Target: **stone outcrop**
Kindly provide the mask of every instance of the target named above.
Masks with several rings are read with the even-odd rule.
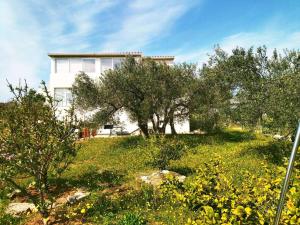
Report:
[[[15,216],[18,216],[26,213],[31,212],[35,210],[35,205],[31,203],[10,203],[6,209],[5,213],[8,214]]]
[[[185,180],[186,176],[180,174],[172,171],[167,170],[164,170],[160,171],[154,172],[148,175],[144,175],[139,177],[140,180],[145,183],[155,186],[155,187],[160,186],[163,181],[167,179],[168,176],[172,176],[178,179],[180,181],[178,182],[183,182]]]

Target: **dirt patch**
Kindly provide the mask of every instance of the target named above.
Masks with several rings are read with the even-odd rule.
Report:
[[[133,188],[123,185],[119,186],[118,186],[104,189],[101,193],[107,196],[115,197],[120,196],[122,196],[128,193],[128,192],[133,190]]]

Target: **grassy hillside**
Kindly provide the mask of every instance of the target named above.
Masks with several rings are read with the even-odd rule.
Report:
[[[260,166],[262,162],[269,163],[271,167],[274,164],[282,164],[283,160],[285,145],[282,143],[276,143],[270,138],[260,135],[238,130],[229,130],[213,135],[181,135],[173,137],[169,136],[170,139],[175,138],[184,142],[188,147],[188,151],[180,160],[172,161],[169,169],[187,175],[191,173],[210,159],[217,157],[221,157],[228,169],[228,173],[237,178],[241,177],[240,171],[245,168],[254,173],[261,174]],[[116,138],[97,138],[82,142],[82,148],[70,170],[64,174],[64,178],[75,179],[85,178],[89,175],[100,170],[105,170],[113,173],[122,175],[128,181],[132,181],[138,174],[150,171],[155,170],[151,164],[152,159],[147,141],[140,137],[120,137]]]
[[[115,138],[96,138],[80,142],[82,147],[70,169],[64,173],[60,179],[51,181],[53,186],[58,187],[58,196],[75,188],[84,188],[89,190],[92,194],[87,200],[77,205],[63,208],[62,211],[64,224],[74,224],[82,220],[89,224],[120,224],[124,221],[138,221],[141,216],[149,224],[185,224],[187,216],[192,212],[186,211],[179,211],[175,208],[170,209],[170,205],[151,188],[142,186],[137,180],[140,175],[157,170],[152,164],[151,150],[147,141],[140,137],[117,137]],[[272,141],[269,137],[244,131],[231,129],[212,135],[188,135],[168,136],[167,138],[180,140],[186,144],[188,150],[180,160],[172,161],[168,169],[185,175],[192,179],[197,169],[202,168],[210,159],[217,158],[223,162],[226,176],[231,177],[233,182],[242,187],[245,170],[258,176],[264,176],[264,165],[268,165],[271,170],[284,162],[284,156],[288,155],[290,144]],[[2,194],[2,207],[8,202]],[[31,216],[26,220],[31,221],[35,216]],[[122,224],[140,224],[138,222]],[[178,218],[178,213],[184,214]]]

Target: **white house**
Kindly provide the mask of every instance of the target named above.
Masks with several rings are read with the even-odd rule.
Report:
[[[49,90],[56,100],[59,100],[58,109],[62,116],[64,112],[69,107],[72,100],[71,88],[77,74],[82,71],[89,75],[90,77],[95,78],[99,77],[105,70],[112,69],[116,66],[121,63],[122,59],[129,55],[134,57],[137,59],[144,57],[141,52],[123,52],[121,53],[49,53],[48,55],[51,60],[51,68],[49,84]],[[131,122],[125,112],[120,112],[118,116],[119,116],[120,125],[118,129],[130,133],[132,133],[138,130],[138,126],[135,122]],[[178,133],[187,133],[190,131],[189,120],[178,123],[175,122],[175,128]],[[174,61],[174,56],[148,56],[151,58],[159,62],[163,62],[172,65]],[[80,118],[90,117],[91,113],[85,112],[77,112]],[[109,134],[110,131],[103,128],[98,131],[99,134]],[[171,130],[168,125],[166,132],[170,134]]]

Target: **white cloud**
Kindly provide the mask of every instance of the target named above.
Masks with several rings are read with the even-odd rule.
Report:
[[[2,56],[0,66],[0,76],[1,80],[0,87],[0,100],[4,100],[9,96],[6,79],[10,82],[15,84],[18,83],[19,79],[25,79],[32,85],[36,86],[39,80],[37,75],[38,69],[37,65],[44,63],[40,61],[40,52],[44,51],[39,35],[35,32],[36,24],[32,22],[30,26],[22,26],[31,20],[24,12],[25,17],[23,21],[22,21],[16,16],[19,10],[14,8],[13,5],[8,4],[8,2],[2,1],[0,4],[0,15],[3,16],[4,20],[0,19],[0,25],[1,29],[0,34],[0,47]]]
[[[26,79],[30,86],[37,87],[42,79],[48,79],[49,67],[49,59],[47,56],[47,51],[80,51],[89,48],[91,44],[87,38],[95,31],[96,27],[102,24],[94,20],[98,14],[108,9],[118,3],[118,1],[105,0],[101,1],[77,0],[75,5],[73,1],[51,1],[33,0],[23,1],[11,0],[9,1],[0,1],[0,47],[2,55],[0,66],[0,101],[8,100],[10,96],[7,86],[6,79],[13,84],[17,84],[19,80]]]
[[[203,46],[190,51],[186,49],[178,49],[172,54],[175,54],[177,62],[192,62],[197,63],[200,65],[205,62],[209,59],[209,54],[212,54],[214,46],[217,44],[224,50],[229,53],[236,47],[242,47],[247,48],[252,47],[257,47],[265,45],[269,51],[270,54],[275,48],[280,51],[287,49],[300,49],[300,32],[290,32],[278,29],[279,30],[270,30],[259,32],[243,32],[234,34],[223,38],[219,43],[215,43],[210,46]]]
[[[181,63],[179,62],[196,63],[201,63],[207,61],[208,57],[208,55],[211,51],[211,49],[202,48],[198,49],[190,51],[182,49],[178,49],[171,54],[175,56],[175,61]]]
[[[193,1],[175,0],[159,0],[155,1],[149,0],[136,0],[131,2],[127,14],[122,22],[119,30],[114,33],[107,35],[106,42],[101,48],[107,51],[121,50],[125,51],[130,50],[138,50],[141,48],[146,46],[153,41],[165,35],[167,35],[169,30],[174,24],[189,8],[193,6]]]

